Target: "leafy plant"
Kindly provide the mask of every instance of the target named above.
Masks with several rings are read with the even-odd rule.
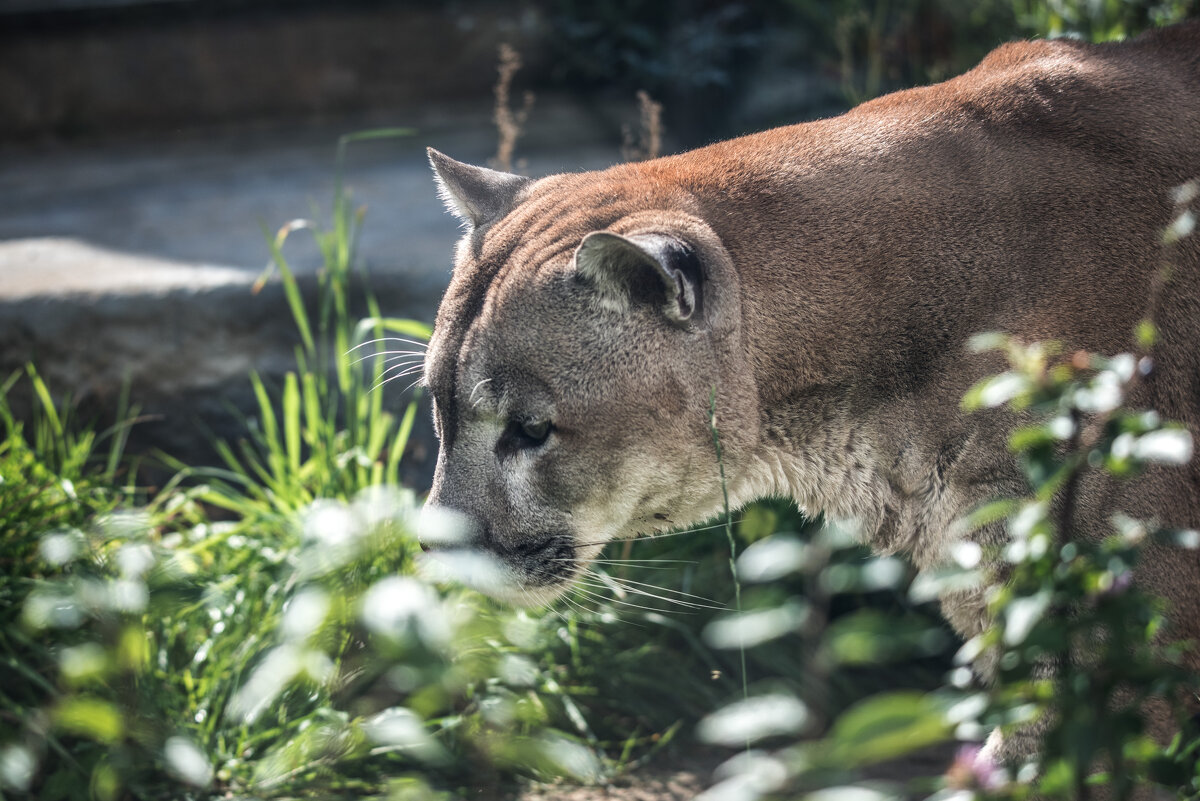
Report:
[[[1150,368],[1150,360],[1130,353],[1107,359],[1077,352],[1067,362],[1053,359],[1054,347],[1021,346],[1006,337],[985,337],[977,345],[1005,350],[1014,369],[978,385],[967,397],[969,407],[1006,404],[1035,411],[1044,422],[1016,429],[1010,440],[1034,491],[1033,497],[1006,505],[1011,540],[1000,554],[1007,579],[988,599],[993,623],[981,636],[967,643],[961,655],[995,653],[997,677],[971,725],[997,724],[1017,737],[1029,725],[1044,733],[1036,759],[1016,772],[1016,785],[1030,785],[1041,797],[1087,798],[1092,771],[1102,764],[1114,798],[1130,798],[1135,784],[1158,780],[1173,785],[1187,783],[1190,751],[1179,738],[1164,751],[1145,732],[1142,713],[1151,704],[1167,710],[1196,689],[1196,678],[1183,664],[1187,644],[1162,642],[1165,621],[1163,603],[1132,583],[1132,574],[1146,546],[1200,548],[1199,532],[1164,530],[1152,523],[1115,515],[1112,533],[1102,538],[1065,540],[1063,534],[1073,528],[1077,488],[1086,471],[1103,470],[1117,477],[1136,477],[1150,464],[1183,465],[1192,457],[1192,441],[1187,429],[1164,422],[1152,411],[1123,409],[1122,401]],[[1147,346],[1154,336],[1148,322],[1142,329]],[[999,506],[977,514],[976,522],[994,515]]]
[[[933,638],[934,632],[864,610],[830,621],[831,590],[884,580],[895,588],[907,583],[904,569],[879,558],[851,567],[837,564],[835,555],[855,540],[839,527],[824,526],[809,543],[777,532],[752,544],[738,560],[742,579],[777,589],[760,608],[709,624],[706,634],[716,647],[760,647],[802,632],[817,640],[804,686],[769,692],[725,707],[701,722],[701,735],[718,742],[778,743],[781,737],[822,734],[769,750],[749,751],[726,764],[724,781],[703,797],[752,799],[855,782],[860,793],[903,792],[903,788],[861,784],[863,768],[952,738],[977,742],[994,729],[1028,742],[1026,765],[999,765],[997,755],[967,745],[941,780],[916,783],[939,798],[1086,798],[1102,783],[1111,797],[1128,798],[1146,784],[1200,798],[1200,740],[1187,724],[1184,699],[1195,697],[1200,685],[1183,658],[1193,643],[1171,643],[1162,601],[1132,583],[1133,572],[1147,546],[1161,549],[1156,558],[1170,558],[1170,548],[1200,549],[1200,531],[1169,529],[1114,513],[1111,530],[1074,538],[1079,488],[1088,473],[1102,473],[1114,480],[1134,479],[1150,467],[1180,467],[1194,455],[1191,433],[1150,410],[1126,408],[1125,401],[1154,366],[1149,354],[1158,337],[1152,319],[1158,298],[1170,288],[1165,267],[1151,288],[1147,318],[1137,326],[1138,352],[1106,357],[1080,351],[1065,356],[1056,343],[1024,344],[1002,333],[981,335],[972,342],[975,351],[1000,350],[1011,368],[974,385],[962,401],[968,411],[1008,406],[1026,423],[1012,432],[1008,443],[1028,482],[1030,497],[996,500],[962,520],[952,566],[921,575],[906,590],[916,600],[932,600],[949,591],[986,587],[989,624],[961,648],[944,686],[931,693],[892,691],[866,699],[839,714],[825,717],[810,699],[826,697],[832,669],[887,660]],[[1164,233],[1165,255],[1194,228],[1194,181],[1176,191],[1176,217]],[[1181,732],[1168,744],[1156,742],[1145,728],[1146,711],[1174,713]],[[967,537],[975,528],[1003,520],[1011,538],[1000,546],[982,547]],[[805,595],[781,597],[777,586],[792,575],[809,576]],[[990,683],[980,686],[974,666],[981,662],[994,667]]]
[[[688,597],[642,578],[656,560],[599,566],[573,603],[594,605],[572,616],[499,610],[471,590],[440,588],[416,574],[418,501],[411,491],[398,488],[397,467],[414,420],[415,399],[397,417],[386,408],[379,385],[419,364],[426,325],[383,317],[368,292],[366,320],[357,320],[351,298],[355,237],[363,220],[339,183],[330,224],[299,222],[284,226],[270,244],[299,337],[296,368],[277,388],[252,375],[259,410],[245,441],[221,446],[226,468],[201,470],[173,461],[179,475],[150,499],[122,486],[124,423],[103,435],[75,426],[31,368],[28,377],[42,410],[30,430],[16,420],[0,397],[6,439],[0,445],[0,517],[6,528],[3,648],[7,681],[0,697],[6,732],[0,743],[0,790],[51,799],[89,794],[99,799],[177,797],[411,794],[424,798],[464,780],[496,785],[524,776],[568,775],[585,782],[672,740],[683,701],[665,703],[651,664],[660,664],[688,628],[655,610],[667,596]],[[325,257],[312,309],[282,251],[289,234],[311,230]],[[684,643],[683,654],[696,654],[692,680],[679,676],[678,693],[700,709],[715,697],[704,652]],[[636,630],[610,636],[629,609],[662,635],[648,640]],[[671,553],[673,541],[637,547],[651,556]],[[338,154],[352,140],[394,135],[388,130],[342,138]],[[95,453],[107,436],[114,450]]]
[[[1134,35],[1147,28],[1165,25],[1178,21],[1196,13],[1200,8],[1194,0],[1052,0],[1048,2],[1033,2],[1029,0],[1013,0],[1013,8],[1022,27],[1031,32],[1046,36],[1080,36],[1091,41],[1106,41],[1123,39]]]

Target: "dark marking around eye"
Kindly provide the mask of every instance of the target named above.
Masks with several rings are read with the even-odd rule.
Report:
[[[497,454],[503,456],[512,455],[519,451],[535,449],[543,446],[555,429],[550,420],[525,420],[515,419],[510,421],[502,433],[496,447]]]

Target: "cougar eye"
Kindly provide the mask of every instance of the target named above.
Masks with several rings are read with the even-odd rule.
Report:
[[[511,455],[519,451],[535,449],[543,445],[555,428],[549,420],[529,420],[511,419],[496,444],[495,451],[499,456]]]
[[[512,454],[518,451],[537,448],[544,444],[555,427],[547,420],[523,420],[515,419],[510,421],[495,447],[498,455]]]
[[[552,428],[551,423],[547,420],[540,420],[538,421],[523,421],[519,423],[519,432],[520,446],[525,447],[535,447],[545,442]]]

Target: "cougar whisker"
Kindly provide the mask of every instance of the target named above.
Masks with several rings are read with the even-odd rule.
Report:
[[[660,612],[661,610],[656,608],[631,602],[616,598],[610,597],[607,598],[601,594],[590,591],[577,584],[575,589],[587,597],[600,601],[614,603],[623,606],[637,609],[649,612]],[[694,612],[686,611],[682,611],[681,614],[694,614]],[[602,587],[602,585],[588,585],[594,587]]]
[[[424,352],[414,351],[400,351],[384,350],[363,355],[354,360],[351,364],[355,365],[373,358],[386,357],[385,362],[390,362],[395,361],[402,357],[416,357],[415,360],[424,361],[425,356]]]
[[[381,337],[362,342],[350,348],[346,353],[349,353],[368,345],[384,342],[394,341],[407,343],[425,349],[428,347],[429,343],[400,337]]]
[[[695,599],[706,604],[716,604],[716,600],[680,590],[676,590],[672,588],[641,582],[626,578],[619,578],[612,576],[608,576],[609,579],[619,584],[631,584],[643,587],[646,587],[668,593],[672,593],[689,598]],[[711,608],[725,608],[719,605]]]
[[[474,407],[479,401],[474,400],[475,393],[484,385],[492,381],[492,378],[485,378],[475,384],[469,396],[468,400]]]
[[[633,595],[638,595],[663,601],[668,603],[695,609],[705,608],[715,610],[724,610],[726,607],[709,604],[704,604],[680,598],[674,598],[649,592],[640,588],[622,585],[608,576],[588,571],[588,575],[600,580],[600,584],[593,582],[583,582],[588,586],[600,588],[615,589]],[[581,576],[580,581],[584,581]]]
[[[373,392],[383,386],[399,378],[419,372],[421,373],[417,380],[409,384],[400,394],[403,394],[424,380],[424,375],[423,370],[418,371],[414,368],[395,375],[385,377],[375,383],[368,392]]]

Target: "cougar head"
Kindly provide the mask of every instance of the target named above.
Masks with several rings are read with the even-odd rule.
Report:
[[[693,524],[720,510],[722,490],[711,422],[714,411],[727,471],[734,471],[756,437],[755,392],[742,340],[740,292],[732,261],[714,231],[699,217],[687,188],[646,164],[623,165],[603,172],[562,175],[537,180],[466,165],[429,150],[441,196],[465,225],[450,284],[440,306],[425,360],[425,381],[433,397],[434,425],[441,444],[426,513],[456,513],[468,530],[466,545],[490,555],[498,570],[481,588],[512,603],[545,603],[560,594],[608,541]],[[443,543],[427,542],[436,558]]]

